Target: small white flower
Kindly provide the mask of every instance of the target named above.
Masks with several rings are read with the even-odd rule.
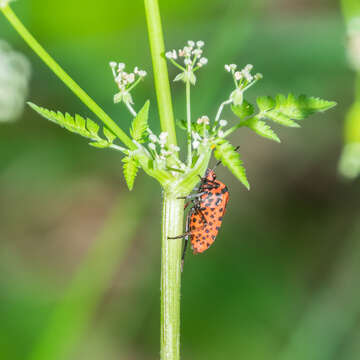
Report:
[[[173,59],[177,59],[177,53],[175,49],[173,49],[172,52],[172,57]]]
[[[247,64],[244,69],[248,71],[251,71],[253,69],[253,65],[251,64]]]
[[[264,76],[260,73],[257,73],[255,76],[255,80],[261,80],[263,77]]]
[[[203,47],[205,45],[204,41],[199,40],[200,41],[197,41],[196,45],[198,45],[196,46],[200,48]]]
[[[178,50],[178,53],[179,57],[183,57],[185,54],[183,49],[179,49],[181,50]]]
[[[184,60],[184,64],[187,65],[191,65],[192,63],[191,59],[187,58]]]
[[[196,57],[200,57],[202,55],[203,51],[200,49],[196,49],[192,51],[192,54],[196,56]]]
[[[179,152],[180,150],[181,149],[177,146],[173,144],[170,144],[170,148],[172,151]]]
[[[135,75],[134,73],[130,73],[129,75],[128,73],[127,80],[129,83],[133,83],[135,80]]]
[[[205,116],[202,116],[203,123],[207,125],[209,125],[210,121],[208,116],[204,115]]]
[[[7,4],[13,1],[15,0],[0,0],[0,8],[5,8],[5,6],[9,5]]]
[[[167,132],[163,132],[159,135],[159,139],[162,140],[166,140],[168,136],[168,133]]]
[[[119,63],[118,66],[118,72],[120,72],[124,70],[126,65],[123,63]]]
[[[109,64],[112,69],[115,69],[117,65],[117,63],[113,61],[112,60]]]
[[[208,59],[204,57],[202,57],[199,62],[203,65],[206,65],[208,63]]]
[[[172,153],[173,152],[163,149],[162,149],[160,153],[162,154],[160,155],[166,156],[170,156]]]
[[[162,148],[163,146],[164,148],[164,144],[165,145],[167,141],[168,133],[166,132],[162,132],[159,136],[159,142]]]
[[[171,51],[169,51],[165,53],[166,58],[171,59],[173,58],[173,52]]]
[[[193,148],[196,149],[199,147],[200,143],[198,140],[194,140],[192,146],[193,144]]]
[[[230,69],[235,71],[237,67],[237,65],[235,64],[230,64],[229,67],[230,65]]]
[[[236,80],[238,81],[242,79],[243,75],[242,74],[240,71],[236,71],[234,75]]]
[[[201,136],[196,132],[192,131],[192,135],[194,139],[195,140],[201,141],[199,140],[201,140]]]
[[[197,124],[202,124],[203,120],[201,116],[200,118],[197,119]]]
[[[139,70],[137,66],[135,67],[133,72],[136,74],[138,74]]]
[[[219,123],[220,127],[225,127],[226,126],[228,122],[226,120],[222,119],[222,121],[221,119]]]
[[[189,47],[194,47],[195,46],[195,42],[191,40],[190,40],[186,43],[188,43]]]
[[[251,82],[253,80],[253,76],[247,71],[245,71],[243,70],[242,72],[245,79],[249,82]]]
[[[226,64],[225,65],[224,67],[227,72],[231,72],[231,70],[230,65]]]
[[[156,147],[157,146],[153,143],[151,143],[148,145],[150,149],[155,151]]]
[[[144,70],[140,70],[139,72],[138,70],[138,75],[141,77],[145,77],[147,74],[148,73]]]
[[[218,131],[218,136],[220,137],[224,137],[224,132],[221,130]]]
[[[183,49],[184,55],[184,56],[188,57],[192,55],[191,54],[192,48],[190,47],[185,46]]]
[[[152,134],[150,135],[149,136],[150,141],[154,143],[158,142],[158,139],[156,135]]]

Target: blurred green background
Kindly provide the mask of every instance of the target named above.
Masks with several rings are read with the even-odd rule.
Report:
[[[354,360],[360,358],[360,293],[358,282],[360,267],[360,181],[346,182],[337,176],[337,163],[342,144],[343,117],[353,98],[354,74],[348,67],[345,53],[346,31],[338,0],[278,0],[218,0],[162,1],[161,5],[167,48],[180,48],[189,39],[205,41],[209,64],[202,70],[193,93],[193,112],[195,117],[205,114],[213,116],[219,104],[231,90],[232,84],[222,67],[225,63],[254,64],[255,70],[264,74],[264,79],[249,92],[250,96],[293,92],[317,96],[340,103],[335,109],[304,121],[301,130],[277,128],[282,144],[272,143],[245,130],[233,138],[233,144],[240,144],[252,189],[249,193],[223,168],[218,169],[218,177],[229,186],[231,197],[223,227],[214,246],[200,257],[188,254],[182,284],[182,359],[317,360]],[[159,185],[141,173],[132,193],[128,193],[121,171],[121,162],[117,153],[88,147],[86,141],[51,124],[27,108],[18,122],[0,125],[0,360],[155,359],[159,357],[160,220],[161,202]],[[129,128],[130,117],[124,108],[111,102],[116,89],[108,63],[113,60],[144,68],[151,74],[135,93],[137,109],[149,98],[152,102],[151,127],[159,131],[144,13],[142,1],[61,1],[29,0],[15,2],[12,7],[39,41],[123,128]],[[33,54],[1,15],[0,37],[27,56],[33,67],[28,99],[45,107],[94,117]],[[175,116],[184,117],[184,88],[179,84],[173,84]],[[177,70],[170,66],[171,77]]]

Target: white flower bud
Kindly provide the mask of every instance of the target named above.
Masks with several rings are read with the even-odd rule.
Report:
[[[220,127],[225,127],[226,126],[228,122],[226,120],[222,119],[222,121],[221,119],[219,123]]]
[[[238,81],[242,79],[243,75],[242,74],[240,71],[236,71],[234,75],[236,80]]]
[[[135,75],[134,73],[130,73],[127,77],[127,81],[130,83],[133,83],[135,80]]]
[[[181,149],[177,146],[173,144],[170,144],[170,148],[172,151],[179,152],[180,150]]]
[[[158,142],[158,139],[156,135],[152,134],[150,134],[149,137],[150,141],[154,143]]]
[[[0,0],[0,8],[4,8],[11,2],[15,0]]]
[[[202,57],[199,62],[203,65],[206,65],[208,63],[208,59],[204,57]]]
[[[145,77],[147,74],[148,73],[144,70],[140,70],[139,72],[138,70],[138,75],[141,77]]]
[[[204,115],[203,117],[202,115],[202,122],[207,125],[209,125],[210,121],[208,116]]]
[[[191,56],[191,54],[192,48],[186,46],[183,48],[184,54],[184,56]]]
[[[202,55],[203,51],[200,49],[196,49],[192,51],[192,54],[196,56],[196,57],[200,57]]]
[[[163,132],[159,135],[159,139],[161,140],[165,140],[165,142],[168,136],[168,133],[167,132]]]
[[[118,66],[118,71],[120,72],[125,69],[125,66],[127,66],[123,63],[119,63]]]
[[[200,41],[197,41],[196,45],[198,45],[196,46],[200,48],[203,47],[205,43],[204,42],[204,41],[199,40]]]
[[[221,130],[218,131],[218,136],[220,137],[224,137],[224,132]]]
[[[173,57],[173,52],[172,51],[168,51],[169,52],[166,52],[165,56],[167,57],[165,58],[172,59]]]
[[[191,65],[192,63],[191,59],[187,58],[184,60],[184,64],[187,65]]]
[[[230,65],[227,64],[224,66],[226,71],[229,72],[231,72],[231,68]]]
[[[190,40],[186,43],[188,43],[189,47],[194,47],[195,46],[195,42],[191,40]]]
[[[194,140],[192,146],[193,144],[193,148],[196,149],[199,147],[200,143],[198,140]]]
[[[150,149],[155,151],[156,147],[157,146],[153,143],[151,143],[148,145]]]
[[[260,73],[257,73],[255,76],[255,80],[261,80],[263,77],[264,76]]]
[[[112,60],[109,64],[112,69],[115,69],[117,65],[117,63],[113,61]]]

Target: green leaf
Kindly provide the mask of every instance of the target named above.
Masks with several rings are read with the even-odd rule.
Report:
[[[221,161],[233,174],[249,191],[250,186],[246,176],[246,171],[240,158],[240,154],[235,150],[235,147],[225,140],[221,140],[216,146],[214,153],[215,158]]]
[[[135,140],[140,143],[144,142],[144,136],[148,127],[148,121],[149,107],[150,103],[148,99],[142,108],[134,119],[131,126],[130,133],[134,140]]]
[[[132,157],[126,157],[121,160],[124,164],[123,166],[124,176],[129,189],[131,191],[133,187],[135,178],[137,174],[139,165],[137,161],[137,160]]]
[[[269,119],[281,125],[289,127],[298,128],[301,126],[292,120],[286,115],[280,112],[275,110],[270,110],[272,111],[267,111],[265,115],[264,116]]]
[[[294,120],[301,120],[317,112],[323,112],[335,106],[337,102],[328,101],[318,98],[302,95],[297,98],[291,93],[287,96],[280,94],[276,96],[275,101],[270,97],[261,97],[257,99],[257,103],[262,114],[261,115],[282,125],[292,127],[300,127]]]
[[[99,127],[100,129],[99,125],[92,120],[88,118],[87,119],[87,128],[91,134],[95,137],[99,136],[98,135]]]
[[[275,106],[275,101],[269,96],[265,96],[261,97],[258,97],[256,101],[258,106],[261,111],[267,111],[271,109]]]
[[[178,74],[177,75],[174,79],[173,81],[175,82],[178,81],[184,80],[184,72]]]
[[[104,127],[103,132],[108,141],[108,143],[112,144],[115,139],[116,139],[116,135],[114,135],[111,131],[106,128],[105,129]]]
[[[89,145],[97,148],[106,148],[110,145],[109,144],[106,140],[99,140],[95,142],[90,142]]]
[[[280,140],[277,135],[271,128],[270,126],[263,121],[258,119],[254,117],[246,121],[245,125],[254,131],[259,135],[261,136],[280,143]]]
[[[254,112],[254,106],[245,100],[244,99],[241,105],[231,105],[231,110],[232,108],[233,113],[241,119],[242,119],[253,114]]]
[[[323,112],[336,106],[338,104],[334,101],[329,101],[318,98],[312,97],[307,97],[306,95],[303,95],[299,96],[298,101],[299,105],[303,112],[303,116],[308,116],[314,113],[319,112]]]
[[[105,127],[103,127],[103,131],[105,136],[108,140],[101,138],[98,134],[100,126],[92,120],[88,118],[85,120],[81,115],[76,114],[74,119],[74,117],[67,113],[66,112],[64,116],[61,112],[55,112],[38,106],[32,103],[28,102],[28,105],[39,114],[45,118],[70,131],[93,141],[89,144],[94,147],[101,148],[105,148],[111,146],[116,137],[112,132]]]
[[[178,119],[176,120],[176,124],[180,129],[184,130],[187,130],[187,124],[185,120],[183,119]]]

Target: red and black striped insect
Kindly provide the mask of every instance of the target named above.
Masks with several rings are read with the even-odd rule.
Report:
[[[222,223],[229,197],[228,189],[224,183],[216,179],[216,175],[213,169],[207,169],[205,176],[201,180],[200,185],[196,194],[188,196],[184,199],[190,199],[193,204],[187,216],[186,225],[186,232],[182,235],[170,238],[169,239],[185,238],[182,260],[182,270],[189,237],[194,254],[202,253],[210,247],[214,242],[217,236]],[[190,203],[190,202],[185,205],[185,209]]]

